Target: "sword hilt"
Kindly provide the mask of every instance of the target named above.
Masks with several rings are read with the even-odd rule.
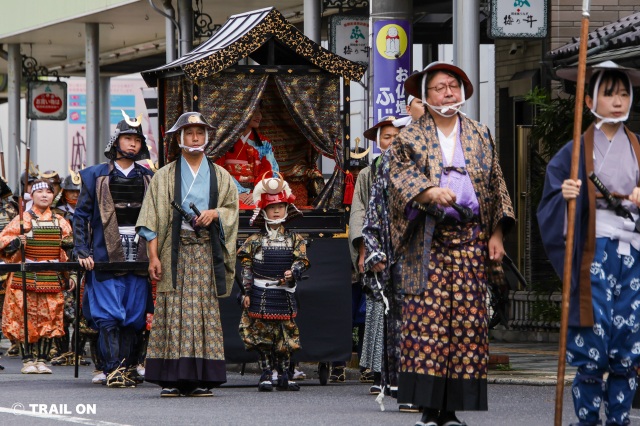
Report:
[[[451,206],[453,209],[457,211],[460,216],[460,221],[463,223],[467,223],[472,220],[473,216],[473,212],[470,207],[466,207],[454,202]]]
[[[198,217],[202,214],[201,213],[195,205],[194,203],[190,203],[189,206],[196,216]]]

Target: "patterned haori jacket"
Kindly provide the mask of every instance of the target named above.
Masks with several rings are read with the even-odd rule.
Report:
[[[179,239],[175,236],[174,228],[179,231],[180,225],[173,222],[182,220],[171,207],[171,202],[180,196],[176,192],[176,176],[181,176],[177,166],[179,159],[160,169],[154,176],[148,188],[136,226],[137,230],[143,226],[156,233],[158,240],[158,251],[163,270],[162,278],[157,285],[157,292],[170,292],[174,290],[177,264],[177,251],[179,247]],[[211,173],[217,180],[217,195],[217,205],[208,207],[217,209],[220,221],[212,223],[210,227],[210,235],[214,232],[219,233],[224,264],[225,283],[220,283],[215,280],[214,271],[216,264],[212,269],[211,282],[216,284],[218,298],[229,296],[233,283],[235,271],[235,255],[238,224],[238,193],[230,174],[220,166],[209,162]]]
[[[420,295],[425,291],[428,274],[428,269],[422,265],[428,263],[435,223],[433,217],[428,215],[420,215],[413,221],[408,220],[406,214],[414,198],[422,192],[430,188],[439,186],[443,165],[442,153],[435,123],[428,111],[425,115],[402,130],[389,150],[389,187],[392,241],[396,256],[403,265],[400,275],[401,289],[404,294]],[[480,208],[480,225],[488,238],[501,222],[505,235],[514,223],[514,213],[501,170],[497,152],[487,127],[459,114],[460,139],[465,160],[465,167],[474,189]]]

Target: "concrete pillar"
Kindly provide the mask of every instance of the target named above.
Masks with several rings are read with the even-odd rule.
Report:
[[[180,45],[179,56],[180,58],[193,49],[193,45],[194,29],[192,0],[178,0],[178,8],[180,32],[179,45]]]
[[[321,40],[321,0],[304,0],[304,6],[303,10],[304,16],[304,34],[313,41],[320,44]]]
[[[99,128],[98,132],[99,136],[98,155],[101,161],[106,161],[106,157],[104,157],[104,149],[111,136],[111,120],[110,85],[111,77],[101,77],[99,79],[99,117],[100,115],[99,124]]]
[[[454,64],[463,69],[469,78],[474,88],[474,94],[464,106],[462,111],[466,112],[468,117],[475,120],[479,120],[479,38],[480,27],[479,22],[480,0],[453,0],[453,36]]]
[[[85,23],[86,37],[85,59],[86,67],[85,73],[86,83],[86,162],[87,166],[98,164],[102,161],[99,155],[101,150],[100,149],[99,121],[101,117],[99,113],[99,24],[95,23]]]
[[[165,23],[166,55],[166,62],[169,63],[175,60],[177,55],[176,54],[177,49],[176,42],[176,30],[172,21],[175,19],[175,11],[172,5],[172,0],[164,0],[163,3],[164,12],[172,19],[165,19]]]
[[[12,189],[18,194],[20,190],[19,180],[19,176],[24,166],[24,159],[20,157],[20,164],[18,160],[18,153],[20,149],[20,89],[22,77],[22,64],[19,44],[8,44],[8,79],[8,140],[5,149],[5,154],[7,158],[7,179]]]

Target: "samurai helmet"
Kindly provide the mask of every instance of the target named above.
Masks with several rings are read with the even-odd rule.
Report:
[[[0,199],[4,199],[13,195],[12,191],[8,185],[7,181],[3,178],[5,177],[0,177]]]
[[[129,134],[135,135],[141,138],[142,142],[141,148],[137,155],[130,158],[135,161],[142,160],[150,157],[149,150],[146,144],[146,138],[143,133],[142,128],[142,114],[138,115],[135,119],[132,119],[121,109],[124,119],[117,124],[116,129],[105,149],[104,154],[109,160],[116,160],[118,152],[125,157],[129,159],[128,155],[121,151],[118,143],[120,135]]]
[[[81,176],[79,172],[74,172],[73,169],[69,168],[70,174],[66,177],[62,183],[62,190],[81,190]]]
[[[270,205],[280,203],[287,203],[287,214],[277,223],[285,223],[297,217],[303,215],[292,202],[296,199],[289,186],[280,173],[276,172],[272,172],[272,178],[265,178],[265,175],[270,172],[265,172],[260,182],[255,187],[253,191],[253,199],[256,206],[254,213],[250,221],[250,225],[261,227],[270,222],[266,217],[265,208]]]
[[[271,204],[282,203],[292,203],[295,199],[287,182],[283,179],[281,174],[277,172],[273,172],[273,177],[269,178],[263,177],[270,172],[265,172],[260,182],[254,187],[253,196],[254,202],[259,208],[263,209]]]
[[[30,162],[29,167],[27,181],[28,183],[32,183],[40,177],[39,167]],[[25,176],[28,172],[24,169],[20,176],[20,188],[23,190],[20,192],[24,193],[25,191],[24,184],[25,180]]]
[[[204,151],[209,143],[209,134],[208,130],[215,130],[215,127],[208,123],[200,112],[186,112],[181,115],[173,126],[167,132],[167,134],[177,134],[177,140],[178,148],[182,149],[186,149],[191,152],[198,151]],[[199,126],[205,128],[205,142],[203,146],[196,148],[186,147],[184,144],[184,129],[190,126]]]
[[[214,130],[216,128],[209,124],[205,119],[203,115],[199,112],[186,112],[181,115],[176,122],[166,133],[175,133],[187,126],[198,125],[202,126],[210,130]]]
[[[59,175],[57,171],[53,170],[47,170],[41,174],[41,178],[45,180],[47,180],[53,185],[62,183],[62,180]]]

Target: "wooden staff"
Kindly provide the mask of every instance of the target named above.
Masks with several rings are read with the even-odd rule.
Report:
[[[31,355],[31,352],[28,337],[28,320],[27,297],[27,293],[26,272],[24,268],[26,262],[25,245],[21,244],[20,248],[21,254],[21,266],[23,301],[23,316],[25,341],[23,357],[27,354]],[[29,174],[30,152],[30,132],[31,120],[28,120],[25,165],[24,188],[20,195],[19,206],[19,216],[20,234],[25,235],[23,215],[26,206],[23,192],[27,190]]]
[[[572,278],[572,266],[575,230],[576,199],[570,199],[567,203],[567,226],[566,245],[564,261],[561,324],[559,340],[559,352],[555,406],[555,415],[554,426],[562,426],[563,397],[565,374],[565,363],[570,297],[570,290]],[[573,141],[570,179],[577,180],[578,176],[583,108],[587,50],[587,43],[589,27],[589,0],[583,0],[581,31],[575,105]]]
[[[0,133],[0,164],[1,176],[6,179],[7,179],[7,177],[5,173],[4,154],[4,150],[1,131]]]

